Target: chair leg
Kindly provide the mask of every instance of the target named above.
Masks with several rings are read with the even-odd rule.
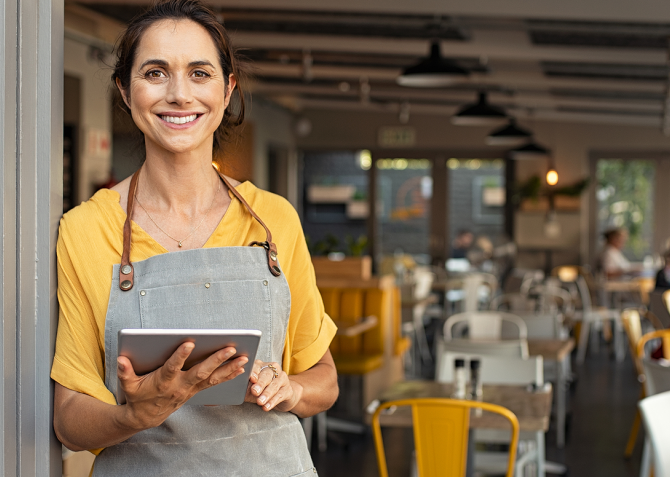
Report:
[[[311,451],[311,446],[313,431],[313,418],[312,416],[302,419],[303,428],[305,435],[307,443],[308,450]]]
[[[651,477],[651,469],[652,453],[651,444],[648,438],[645,438],[640,474],[640,477]]]
[[[639,409],[638,409],[635,416],[630,432],[624,454],[624,458],[630,458],[634,450],[641,422],[641,417]]]
[[[614,341],[615,355],[617,362],[622,362],[625,358],[626,352],[626,348],[624,344],[625,334],[622,323],[621,323],[620,319],[615,318],[613,325],[614,335],[613,339]]]
[[[583,319],[581,323],[579,341],[578,346],[577,359],[577,363],[581,365],[585,362],[585,357],[588,345],[588,341],[590,333],[590,324],[588,320]]]
[[[326,412],[322,412],[316,415],[317,427],[317,431],[318,449],[321,453],[327,450],[327,417]]]

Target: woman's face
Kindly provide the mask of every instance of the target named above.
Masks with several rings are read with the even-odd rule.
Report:
[[[153,152],[166,151],[172,153],[199,152],[211,155],[214,133],[220,124],[235,84],[234,76],[225,77],[220,64],[218,51],[209,33],[201,25],[189,20],[164,20],[154,24],[145,31],[137,48],[128,91],[121,90],[125,101],[131,111],[134,122],[144,134],[148,157]]]

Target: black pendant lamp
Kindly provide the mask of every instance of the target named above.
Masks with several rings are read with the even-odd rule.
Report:
[[[441,87],[449,85],[468,76],[469,72],[462,68],[452,61],[441,56],[440,45],[438,41],[431,42],[430,56],[422,60],[418,63],[405,69],[401,75],[397,77],[396,81],[400,86],[415,87]]]
[[[517,126],[515,118],[511,118],[509,123],[506,125],[489,133],[486,139],[486,144],[494,146],[511,146],[522,143],[532,137],[532,132]]]
[[[487,93],[480,91],[478,103],[467,105],[460,109],[451,119],[453,125],[474,126],[497,125],[508,118],[503,109],[495,106],[490,105],[487,101]]]
[[[509,156],[513,159],[520,160],[543,159],[550,157],[550,151],[546,148],[538,144],[531,140],[530,142],[522,146],[513,149],[509,151]]]

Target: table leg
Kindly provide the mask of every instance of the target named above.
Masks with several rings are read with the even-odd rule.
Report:
[[[582,318],[580,332],[578,347],[577,358],[577,363],[581,365],[584,363],[587,349],[588,345],[588,341],[590,332],[590,318],[583,316]]]
[[[563,448],[565,444],[565,432],[566,410],[566,392],[565,361],[570,358],[568,354],[562,361],[556,361],[557,369],[557,387],[556,392],[557,414],[557,448]]]
[[[536,434],[536,447],[537,477],[545,477],[545,437],[543,431],[537,431]]]

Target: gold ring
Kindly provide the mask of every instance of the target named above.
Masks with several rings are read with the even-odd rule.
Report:
[[[264,369],[268,368],[272,370],[274,375],[272,379],[274,379],[278,377],[279,375],[277,369],[272,364],[269,364],[262,366],[259,371],[259,375]]]

